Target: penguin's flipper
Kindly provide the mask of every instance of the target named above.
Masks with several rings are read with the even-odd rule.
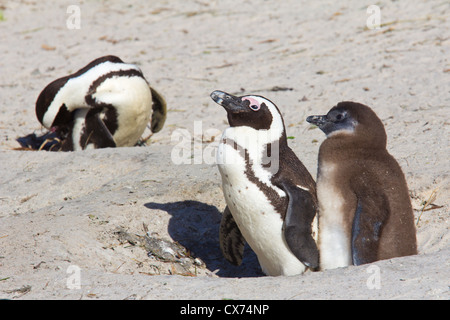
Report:
[[[223,213],[221,222],[219,234],[220,246],[222,252],[225,258],[231,263],[238,266],[242,263],[245,241],[245,240],[238,227],[227,205]]]
[[[353,220],[351,242],[353,265],[359,265],[377,261],[378,249],[381,232],[384,225],[389,215],[388,208],[388,202],[386,198],[383,194],[373,192],[369,192],[363,188],[358,188],[356,194],[358,200]]]
[[[150,87],[152,98],[153,103],[152,110],[153,110],[151,122],[151,130],[154,134],[162,129],[166,119],[167,113],[167,107],[165,99],[162,96],[159,92],[154,89],[155,88]]]
[[[80,138],[80,144],[84,150],[88,144],[93,144],[97,150],[97,148],[117,147],[113,137],[103,121],[100,117],[100,113],[101,109],[93,108],[95,109],[90,109],[86,115],[85,122],[85,129]]]
[[[316,243],[313,238],[312,233],[312,223],[316,213],[316,207],[314,203],[313,197],[310,192],[287,182],[280,182],[280,186],[286,193],[289,199],[288,206],[283,226],[285,240],[293,254],[303,263],[308,267],[314,270],[319,268],[319,252]]]

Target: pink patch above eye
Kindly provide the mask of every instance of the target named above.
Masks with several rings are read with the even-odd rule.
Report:
[[[246,100],[248,100],[250,103],[250,105],[255,105],[259,107],[260,107],[260,106],[259,102],[255,99],[247,97],[242,98],[243,101]]]

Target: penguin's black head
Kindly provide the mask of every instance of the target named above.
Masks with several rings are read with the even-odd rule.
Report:
[[[260,96],[250,95],[239,97],[234,96],[224,92],[216,90],[210,95],[213,100],[224,108],[227,112],[228,120],[231,127],[247,126],[259,130],[264,129],[268,130],[272,128],[281,126],[284,130],[284,125],[278,108],[269,100]]]
[[[355,139],[369,141],[372,143],[386,143],[386,136],[383,124],[372,109],[362,104],[348,101],[344,101],[339,103],[335,106],[325,115],[309,116],[306,121],[317,126],[329,137],[337,135],[341,135],[354,137]]]

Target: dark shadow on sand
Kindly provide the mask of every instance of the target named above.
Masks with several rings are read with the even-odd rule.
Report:
[[[215,206],[209,205],[201,202],[188,200],[168,203],[160,203],[150,202],[145,204],[146,208],[167,211],[172,217],[169,222],[168,231],[172,239],[176,241],[191,251],[193,255],[203,260],[208,270],[213,271],[217,270],[216,275],[223,277],[254,277],[263,276],[256,255],[247,245],[245,249],[243,263],[239,266],[235,266],[228,262],[223,256],[220,250],[219,239],[219,229],[221,218],[221,214]]]

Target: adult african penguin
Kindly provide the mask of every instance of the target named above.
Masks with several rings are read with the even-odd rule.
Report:
[[[383,124],[371,108],[359,103],[345,101],[339,103],[325,115],[307,117],[307,121],[316,125],[327,135],[320,147],[318,161],[317,193],[319,204],[319,235],[320,263],[321,269],[329,269],[351,265],[359,265],[384,259],[417,254],[417,248],[413,212],[404,175],[399,165],[386,149],[387,138]]]
[[[132,146],[136,144],[143,133],[151,116],[151,131],[155,132],[160,131],[164,123],[166,112],[166,106],[164,100],[158,92],[150,87],[141,71],[136,65],[124,63],[121,59],[115,56],[105,56],[96,59],[78,71],[68,76],[57,79],[46,86],[40,94],[36,102],[36,116],[42,125],[53,132],[57,132],[63,141],[61,149],[66,151],[93,148]]]
[[[226,110],[230,127],[224,131],[217,151],[217,161],[222,180],[223,191],[227,205],[223,214],[219,233],[221,249],[226,259],[238,266],[242,261],[245,240],[257,255],[259,262],[264,273],[272,276],[301,274],[308,268],[317,269],[319,260],[318,251],[312,233],[312,225],[316,212],[316,196],[315,183],[308,171],[288,146],[284,124],[281,114],[276,105],[264,97],[252,95],[237,97],[221,91],[215,91],[210,94],[212,99]]]

